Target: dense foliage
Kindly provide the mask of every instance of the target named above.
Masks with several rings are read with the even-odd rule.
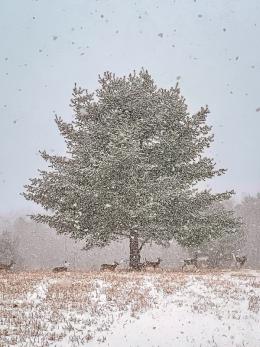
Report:
[[[100,88],[93,94],[75,85],[71,102],[75,117],[71,123],[67,123],[57,116],[55,120],[61,134],[66,139],[67,155],[63,157],[41,153],[43,159],[49,162],[49,170],[40,171],[40,177],[31,179],[30,185],[26,185],[25,197],[43,206],[47,212],[31,216],[35,221],[46,223],[61,233],[66,233],[76,238],[85,240],[86,248],[106,245],[111,241],[126,237],[136,241],[131,244],[140,251],[143,244],[151,241],[161,244],[166,244],[174,238],[182,245],[191,246],[200,244],[204,241],[233,231],[240,225],[231,212],[216,203],[229,199],[233,192],[213,194],[209,189],[198,191],[197,183],[224,173],[225,169],[216,169],[214,160],[204,155],[206,149],[211,145],[213,138],[210,127],[206,123],[208,108],[203,106],[196,114],[189,114],[185,100],[180,94],[178,86],[168,89],[158,88],[147,71],[142,70],[139,74],[131,74],[127,77],[119,78],[108,72],[99,78]]]

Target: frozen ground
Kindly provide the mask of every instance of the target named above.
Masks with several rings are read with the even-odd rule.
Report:
[[[244,270],[240,271],[205,272],[201,273],[182,273],[166,271],[160,272],[134,273],[121,272],[111,273],[87,272],[89,273],[77,272],[58,274],[40,272],[0,273],[0,347],[15,346],[53,346],[62,347],[73,346],[150,347],[154,346],[169,347],[239,346],[260,347],[260,271]]]

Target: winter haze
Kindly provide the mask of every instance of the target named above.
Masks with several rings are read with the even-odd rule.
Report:
[[[0,346],[57,347],[103,346],[124,347],[217,347],[260,347],[260,135],[260,101],[259,92],[260,70],[260,0],[228,0],[5,0],[0,5],[0,303]]]
[[[59,135],[53,120],[56,113],[66,120],[72,120],[72,110],[68,107],[74,82],[93,91],[97,86],[97,75],[107,70],[122,75],[142,67],[148,68],[158,85],[168,87],[179,81],[182,93],[186,98],[190,112],[195,112],[203,105],[208,104],[211,112],[209,122],[213,127],[215,141],[211,151],[219,166],[228,168],[227,174],[208,183],[215,191],[235,188],[238,199],[245,193],[255,194],[259,189],[260,162],[257,155],[260,142],[259,132],[260,124],[258,85],[260,79],[259,20],[260,13],[259,2],[255,0],[249,2],[224,0],[214,1],[201,0],[173,1],[47,1],[6,1],[1,4],[0,25],[1,54],[0,59],[1,90],[0,107],[1,112],[0,141],[0,213],[35,210],[35,206],[19,195],[28,179],[35,176],[38,168],[44,168],[44,164],[37,151],[44,149],[51,153],[64,153],[64,141]]]

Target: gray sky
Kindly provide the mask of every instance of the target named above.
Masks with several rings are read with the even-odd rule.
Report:
[[[219,167],[229,168],[227,174],[208,182],[215,192],[234,188],[238,195],[260,191],[260,162],[259,158],[260,140],[260,98],[259,94],[260,68],[260,4],[259,0],[166,0],[162,1],[144,0],[95,0],[14,0],[1,1],[0,20],[0,118],[0,214],[11,211],[35,209],[35,205],[26,201],[19,195],[28,179],[37,175],[37,169],[45,166],[37,151],[42,148],[51,153],[63,153],[65,147],[53,121],[55,112],[67,120],[73,119],[69,103],[74,82],[89,89],[97,88],[97,75],[109,70],[119,75],[127,74],[134,69],[147,68],[161,87],[174,86],[180,75],[180,86],[188,104],[190,112],[194,112],[207,103],[211,111],[209,121],[215,134],[215,141],[211,151]]]

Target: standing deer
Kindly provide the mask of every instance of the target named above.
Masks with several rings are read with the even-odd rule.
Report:
[[[240,268],[242,268],[242,267],[245,263],[247,261],[247,257],[245,256],[241,256],[235,255],[232,253],[234,259],[236,263],[236,266]]]
[[[143,268],[147,268],[151,267],[150,268],[152,267],[154,270],[159,267],[160,263],[161,263],[161,259],[159,258],[158,257],[156,262],[148,261],[145,259],[145,263],[141,264],[141,267]]]
[[[197,269],[198,269],[198,256],[199,255],[195,254],[194,258],[190,258],[182,260],[184,261],[184,263],[182,267],[182,272],[187,266],[192,265]]]
[[[0,271],[3,270],[7,271],[11,270],[11,267],[16,263],[12,260],[9,264],[4,264],[0,263]]]
[[[56,273],[59,272],[67,272],[68,270],[69,263],[66,261],[64,262],[64,266],[56,267],[51,270]]]
[[[102,271],[106,270],[115,271],[116,267],[120,264],[118,262],[114,261],[114,264],[102,264],[100,268],[101,272]]]

